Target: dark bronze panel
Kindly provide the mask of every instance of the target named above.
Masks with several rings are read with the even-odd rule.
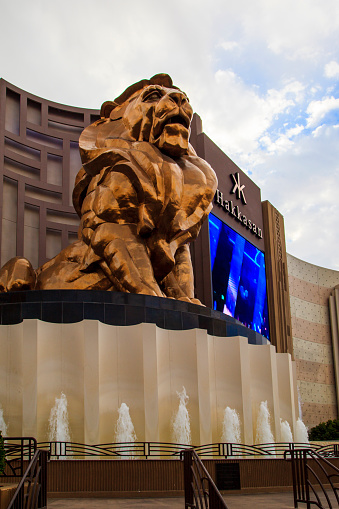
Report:
[[[262,204],[263,210],[266,253],[265,259],[266,265],[267,289],[271,343],[275,345],[278,353],[288,352],[293,356],[293,347],[288,277],[287,263],[283,216],[267,201]]]

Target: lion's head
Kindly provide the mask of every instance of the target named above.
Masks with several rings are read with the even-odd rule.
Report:
[[[109,140],[118,138],[130,141],[146,141],[154,144],[157,148],[170,157],[177,158],[188,153],[190,127],[193,111],[186,94],[173,85],[171,78],[165,74],[159,74],[148,80],[143,80],[131,86],[120,96],[113,101],[108,101],[103,104],[101,110],[101,119],[85,129],[80,138],[80,147],[83,163],[87,162],[88,149],[102,149],[109,146]]]
[[[79,140],[79,145],[83,168],[78,174],[73,193],[73,204],[80,217],[80,208],[84,191],[90,180],[97,173],[96,159],[109,151],[112,146],[116,147],[120,143],[121,147],[125,149],[124,143],[145,141],[154,145],[164,154],[172,158],[177,159],[189,153],[195,153],[189,143],[190,127],[193,114],[193,110],[185,93],[173,85],[171,77],[166,74],[157,74],[149,80],[142,80],[128,87],[122,94],[113,101],[106,101],[101,108],[101,118],[86,128],[82,133]]]

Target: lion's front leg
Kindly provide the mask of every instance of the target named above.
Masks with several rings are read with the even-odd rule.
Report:
[[[132,224],[121,224],[105,223],[98,226],[91,237],[91,247],[95,253],[105,260],[109,271],[106,275],[119,290],[124,292],[145,294],[157,296],[164,296],[164,295],[155,279],[152,267],[147,249],[143,241],[137,234],[137,226]],[[101,266],[105,270],[104,265]]]
[[[202,305],[199,300],[194,298],[194,279],[192,263],[188,244],[182,245],[184,246],[179,247],[175,255],[175,265],[171,272],[161,281],[161,287],[166,295],[173,298]]]

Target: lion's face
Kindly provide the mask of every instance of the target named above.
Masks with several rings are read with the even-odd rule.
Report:
[[[147,141],[153,144],[163,152],[173,157],[179,157],[187,153],[188,149],[190,129],[190,125],[193,114],[193,110],[189,103],[186,95],[180,90],[157,85],[151,85],[146,87],[133,98],[128,104],[124,112],[123,121],[132,138],[139,141]]]
[[[84,129],[79,139],[80,154],[85,172],[92,176],[97,174],[98,170],[96,160],[100,155],[105,154],[113,147],[123,147],[123,143],[137,141],[151,143],[163,153],[173,158],[178,158],[189,153],[189,146],[190,124],[194,113],[185,93],[173,86],[171,78],[167,75],[161,74],[155,76],[149,80],[142,80],[128,88],[125,92],[114,101],[106,101],[101,107],[101,118]]]

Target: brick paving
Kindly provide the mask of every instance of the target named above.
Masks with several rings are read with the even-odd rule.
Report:
[[[184,500],[181,496],[176,498],[159,498],[137,499],[107,499],[103,498],[89,499],[49,499],[48,504],[48,508],[53,509],[143,509],[149,508],[170,509],[184,509]],[[273,509],[277,508],[284,509],[293,509],[293,494],[290,492],[282,493],[269,493],[232,495],[228,494],[224,496],[228,509],[256,509],[267,509],[265,508]]]
[[[48,508],[53,509],[144,509],[149,508],[170,509],[184,509],[184,499],[181,497],[174,497],[170,498],[149,498],[145,499],[111,498],[65,498],[55,499],[50,498],[48,501]],[[223,495],[228,509],[294,509],[293,493],[289,491],[282,492],[247,494],[229,494]],[[333,508],[339,507],[333,494],[329,494]],[[304,504],[299,504],[300,509],[307,506]],[[324,507],[328,507],[325,503]]]

